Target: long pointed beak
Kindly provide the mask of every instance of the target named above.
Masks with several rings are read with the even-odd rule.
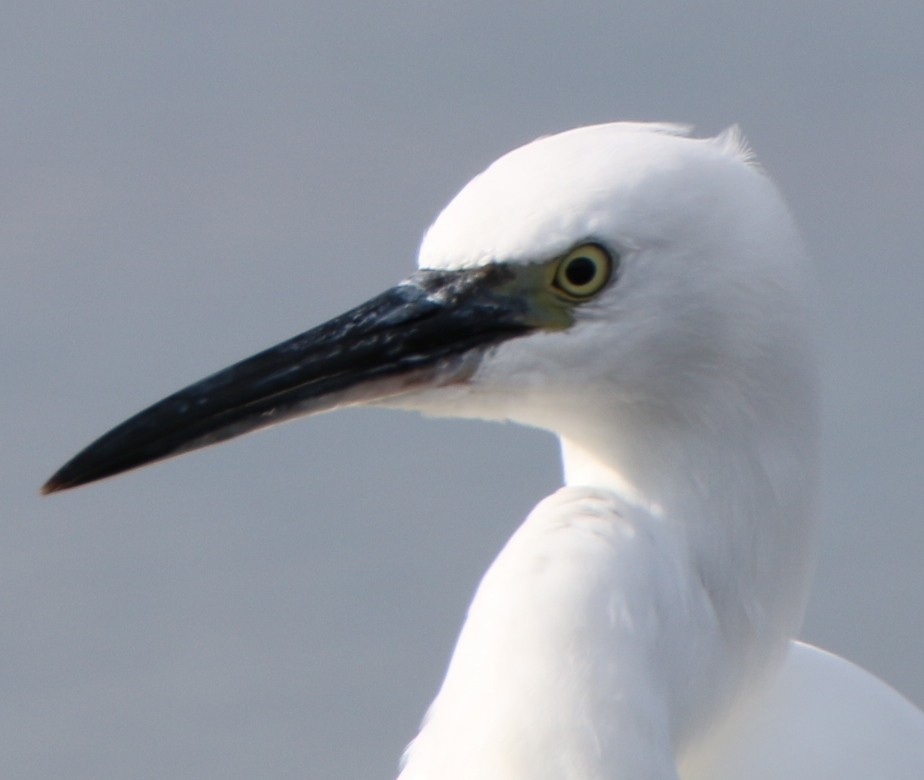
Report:
[[[540,327],[525,297],[511,289],[512,272],[501,265],[461,271],[419,271],[401,284],[326,323],[208,377],[168,397],[117,426],[74,457],[48,480],[41,492],[49,493],[85,484],[293,418],[351,404],[372,402],[423,386],[463,382],[472,374],[486,348]]]

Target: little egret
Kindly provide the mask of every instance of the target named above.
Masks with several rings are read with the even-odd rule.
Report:
[[[817,437],[814,360],[804,284],[805,254],[785,204],[735,128],[708,139],[692,138],[680,125],[616,123],[581,128],[535,141],[504,156],[465,186],[429,228],[419,252],[419,269],[396,287],[328,322],[179,391],[110,431],[59,470],[43,488],[48,492],[69,488],[299,416],[353,404],[369,404],[445,415],[510,420],[550,430],[560,436],[565,486],[538,504],[492,564],[476,592],[443,684],[403,761],[400,780],[818,780],[920,780],[924,775],[924,715],[887,686],[847,662],[793,640],[802,620],[812,569]]]

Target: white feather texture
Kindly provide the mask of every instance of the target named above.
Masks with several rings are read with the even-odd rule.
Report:
[[[426,390],[397,403],[439,413],[513,420],[555,431],[561,439],[566,487],[537,505],[488,571],[474,600],[442,688],[406,757],[400,780],[659,780],[924,778],[924,717],[884,685],[836,658],[790,643],[800,627],[812,569],[817,445],[814,357],[804,285],[806,258],[787,208],[735,127],[712,139],[692,139],[681,126],[629,123],[587,127],[538,140],[503,157],[467,185],[429,228],[419,254],[422,268],[458,269],[493,263],[543,263],[588,240],[606,245],[621,259],[617,278],[594,300],[577,307],[573,327],[507,341],[489,352],[466,387]],[[851,740],[851,761],[838,760],[842,740]]]

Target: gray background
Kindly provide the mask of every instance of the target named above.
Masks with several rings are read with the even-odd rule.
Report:
[[[681,120],[711,134],[738,120],[792,203],[817,262],[826,426],[823,551],[804,636],[861,663],[924,704],[924,436],[922,351],[924,276],[924,68],[921,51],[924,3],[907,2],[649,3],[411,2],[119,3],[7,2],[0,25],[0,413],[2,524],[0,577],[0,778],[388,778],[439,681],[473,587],[498,548],[537,499],[558,485],[557,447],[549,434],[362,409],[307,420],[71,493],[40,500],[36,488],[63,461],[109,427],[163,395],[367,298],[411,271],[421,231],[464,181],[501,153],[540,134],[615,118]]]

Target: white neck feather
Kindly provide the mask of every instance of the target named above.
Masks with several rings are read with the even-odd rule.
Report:
[[[488,571],[474,600],[444,684],[421,733],[410,749],[401,780],[483,778],[490,780],[676,778],[675,767],[652,765],[679,753],[707,727],[724,704],[772,669],[801,621],[812,565],[812,505],[814,482],[814,415],[808,391],[803,399],[806,412],[773,422],[772,417],[733,430],[725,427],[711,438],[701,429],[679,436],[676,424],[662,437],[650,419],[639,427],[602,424],[599,409],[580,439],[561,438],[566,487],[537,506]]]

